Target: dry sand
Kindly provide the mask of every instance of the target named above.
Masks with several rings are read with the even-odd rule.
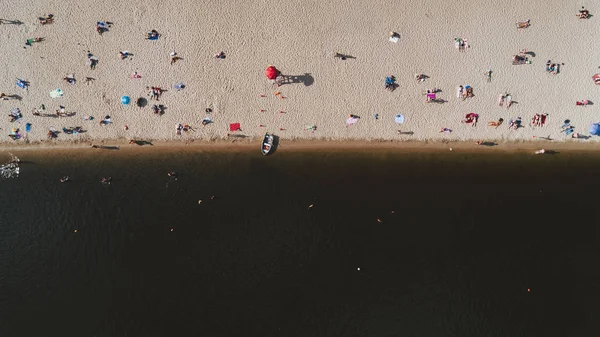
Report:
[[[486,139],[501,142],[531,140],[533,136],[572,141],[559,130],[565,119],[570,119],[577,131],[585,135],[590,124],[600,121],[599,87],[590,79],[600,64],[600,16],[580,21],[575,15],[582,5],[599,16],[600,8],[593,3],[552,0],[537,3],[512,0],[464,1],[405,1],[393,4],[388,1],[164,1],[33,1],[15,0],[0,3],[0,19],[19,20],[24,24],[0,24],[0,92],[22,96],[22,100],[0,101],[0,108],[5,115],[0,124],[3,142],[14,142],[6,136],[14,126],[24,131],[26,122],[33,124],[27,139],[32,142],[44,141],[49,128],[81,126],[88,132],[77,135],[59,134],[57,141],[90,141],[128,139],[172,140],[177,139],[227,139],[229,123],[241,122],[241,134],[258,138],[266,131],[276,132],[282,139],[337,139],[447,141]],[[168,90],[159,101],[168,108],[162,117],[155,116],[149,107],[122,106],[120,96],[147,97],[146,86],[159,86]],[[287,84],[275,89],[266,79],[263,71],[271,63],[287,75],[297,75],[303,82]],[[61,118],[35,117],[31,112],[43,103],[50,114],[63,105],[77,116]],[[511,65],[511,57],[524,48],[536,54],[531,65]],[[476,97],[463,101],[455,97],[457,85],[472,85]],[[424,90],[439,87],[444,104],[425,103]],[[517,103],[507,110],[496,105],[498,96],[508,90]],[[532,127],[528,124],[535,113],[548,113],[546,127]],[[393,92],[384,90],[384,78],[391,73],[397,77],[399,88]],[[557,76],[544,71],[547,59],[564,64]],[[481,115],[476,128],[460,122],[469,111]],[[464,53],[454,48],[454,37],[466,38],[472,47]],[[25,117],[18,123],[10,123],[7,116],[13,107],[19,107]],[[96,21],[111,21],[113,27],[101,36],[95,32]],[[525,127],[515,131],[508,130],[507,120],[521,116]],[[85,62],[88,50],[100,59],[97,68],[91,71]],[[54,24],[41,26],[36,18],[49,13],[56,15]],[[206,107],[212,107],[213,125],[200,126]],[[175,124],[191,124],[196,130],[176,136]],[[158,41],[146,41],[146,33],[154,28],[162,34]],[[15,87],[16,77],[32,83],[27,91]],[[24,49],[26,39],[40,36],[46,40]],[[347,128],[345,122],[349,114],[362,116],[356,124]],[[514,23],[531,18],[531,27],[518,31]],[[184,59],[170,66],[169,52],[175,51]],[[387,41],[390,30],[402,35],[398,44]],[[486,122],[504,118],[505,124],[496,129],[487,126]],[[73,72],[78,82],[70,86],[61,79]],[[99,122],[104,115],[110,115],[114,124],[100,127]],[[65,96],[51,99],[48,92],[60,87]],[[333,57],[334,51],[356,57],[344,61]],[[415,82],[414,75],[421,72],[430,77],[422,83]],[[596,105],[577,107],[576,100],[589,99]],[[181,81],[187,86],[183,91],[173,91],[172,85]],[[394,123],[395,114],[405,114],[404,125]],[[124,49],[135,55],[122,61],[119,54]],[[494,70],[491,84],[484,74],[488,68]],[[129,77],[135,70],[143,76],[137,81]],[[225,51],[226,59],[213,58],[218,51]],[[83,80],[88,76],[97,79],[87,86]],[[440,127],[449,127],[453,133],[439,133]],[[310,125],[318,126],[314,134],[305,128]],[[95,121],[81,120],[86,115],[95,116]],[[397,129],[414,134],[398,136]],[[273,95],[278,89],[285,99]]]

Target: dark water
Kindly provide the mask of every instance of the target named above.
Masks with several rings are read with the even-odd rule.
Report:
[[[137,154],[121,151],[93,151],[82,153],[18,154],[25,162],[19,179],[0,181],[0,336],[490,336],[596,336],[600,320],[599,175],[600,156],[588,153],[536,156],[529,154],[404,153],[396,151],[355,152],[280,152],[266,158],[255,152],[168,152]],[[105,187],[98,182],[102,176],[113,176],[113,184]],[[165,175],[170,169],[181,173],[176,182]],[[61,185],[58,179],[67,173],[74,181]]]

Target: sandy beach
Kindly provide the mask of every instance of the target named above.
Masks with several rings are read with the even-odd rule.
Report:
[[[560,130],[568,118],[575,131],[587,137],[590,124],[599,122],[597,92],[592,76],[599,71],[599,23],[596,17],[578,19],[576,15],[581,6],[596,14],[595,4],[550,0],[543,3],[491,0],[481,4],[462,0],[449,2],[437,1],[405,2],[392,5],[381,0],[362,3],[347,1],[289,1],[276,4],[268,1],[126,2],[110,0],[100,3],[84,0],[30,2],[19,0],[0,4],[1,17],[0,92],[18,96],[0,102],[5,117],[0,121],[1,142],[7,145],[47,142],[68,144],[137,139],[157,141],[228,140],[230,123],[241,123],[238,135],[256,139],[269,130],[285,141],[290,139],[412,141],[463,141],[486,140],[504,143],[528,141],[548,137],[554,141],[595,142],[596,138],[573,139]],[[272,64],[293,80],[277,88],[265,78],[265,68]],[[32,114],[43,105],[50,116],[62,106],[72,117],[41,117]],[[80,126],[85,132],[77,134],[58,133],[54,140],[47,141],[48,131]],[[463,100],[455,96],[458,85],[472,86],[474,97]],[[166,89],[158,103],[150,100],[146,86]],[[512,65],[512,57],[525,48],[530,64]],[[424,92],[433,88],[442,90],[436,94],[441,103],[426,102]],[[392,93],[384,88],[385,77],[395,75],[398,86]],[[497,105],[498,96],[509,92],[513,102],[510,108]],[[548,114],[545,126],[530,126],[534,114]],[[460,122],[471,112],[480,115],[476,126]],[[457,37],[467,40],[469,48],[460,52],[453,43]],[[547,59],[560,65],[558,75],[546,71]],[[86,64],[88,51],[99,60],[94,71]],[[13,108],[19,108],[23,117],[11,123],[8,116]],[[101,36],[96,31],[96,22],[113,23]],[[41,26],[38,17],[54,14],[54,23]],[[176,124],[189,124],[193,130],[176,135]],[[523,127],[511,130],[507,121],[522,118]],[[153,114],[152,103],[166,106],[163,116]],[[161,33],[157,41],[146,40],[147,33],[153,29]],[[517,30],[516,22],[530,19],[530,27]],[[30,82],[26,90],[14,85],[17,78]],[[8,136],[17,127],[23,138],[14,141]],[[361,116],[355,124],[346,126],[349,114]],[[62,78],[73,73],[77,83],[68,85]],[[391,30],[401,36],[396,44],[388,40]],[[150,104],[141,108],[134,103],[141,96]],[[60,88],[64,96],[51,99],[50,92]],[[170,65],[170,53],[175,51],[181,59]],[[487,126],[487,122],[505,120],[498,128]],[[100,126],[101,119],[110,115],[112,124]],[[44,38],[28,47],[24,44],[30,38]],[[415,73],[428,76],[422,83],[415,80]],[[186,87],[178,92],[172,86],[181,81]],[[124,94],[132,99],[128,106],[120,102]],[[213,122],[203,127],[200,122],[209,115]],[[576,101],[591,100],[589,106],[576,106]],[[399,113],[405,117],[403,125],[394,121]],[[122,60],[118,52],[129,51],[132,55]],[[334,57],[335,52],[350,56],[344,60]],[[452,132],[441,133],[439,128],[449,128]],[[222,50],[226,58],[214,58]],[[130,78],[136,71],[142,78]],[[27,122],[31,125],[30,133],[25,131]],[[485,75],[491,69],[491,82]],[[86,85],[86,77],[95,78]]]

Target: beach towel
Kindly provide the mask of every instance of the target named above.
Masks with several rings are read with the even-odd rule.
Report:
[[[26,132],[30,132],[31,130],[31,123],[26,123],[25,128]]]
[[[403,124],[405,119],[404,115],[400,114],[396,114],[398,115],[395,115],[395,122],[399,124]]]
[[[50,92],[50,96],[51,98],[55,98],[62,97],[63,95],[63,93],[61,89],[56,89]]]
[[[240,123],[232,123],[229,125],[230,131],[241,131],[241,127]]]
[[[427,96],[427,98],[432,99],[436,99],[436,94],[434,93],[428,93]]]
[[[389,39],[390,42],[397,43],[399,41],[399,37],[397,36],[390,36]]]
[[[17,79],[16,84],[18,87],[22,89],[26,89],[27,85],[27,84],[24,80],[20,79]]]

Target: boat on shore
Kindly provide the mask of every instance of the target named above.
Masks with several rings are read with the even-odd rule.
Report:
[[[265,155],[269,154],[272,151],[273,147],[273,142],[274,138],[272,134],[266,133],[262,142],[261,149],[262,154]]]

